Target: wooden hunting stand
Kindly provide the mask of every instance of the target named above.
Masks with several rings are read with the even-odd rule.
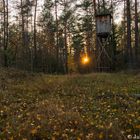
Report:
[[[99,14],[96,14],[96,36],[97,40],[96,49],[96,65],[97,71],[101,72],[102,71],[110,71],[112,70],[113,62],[113,53],[112,32],[112,17],[110,13],[103,13]]]

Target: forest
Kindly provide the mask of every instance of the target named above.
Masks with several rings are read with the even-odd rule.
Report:
[[[12,67],[29,71],[51,73],[60,73],[64,74],[71,73],[81,73],[97,71],[118,71],[126,69],[138,69],[140,66],[140,26],[139,28],[140,17],[139,4],[137,0],[91,0],[46,0],[42,1],[38,0],[1,0],[0,3],[0,63],[1,67]],[[98,37],[97,30],[98,26],[100,26],[97,21],[100,14],[101,18],[99,19],[106,18],[106,14],[110,15],[110,30],[107,38]]]
[[[0,0],[0,140],[140,140],[140,0]]]

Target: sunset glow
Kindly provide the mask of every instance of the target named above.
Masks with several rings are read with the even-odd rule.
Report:
[[[90,60],[88,56],[84,56],[82,59],[82,63],[85,64],[89,63]]]

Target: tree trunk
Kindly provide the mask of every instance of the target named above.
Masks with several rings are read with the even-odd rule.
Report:
[[[7,7],[6,11],[7,9],[6,13],[7,11],[6,15],[7,13],[6,26],[6,48],[8,48],[9,34],[9,5],[8,0],[6,0],[7,6]]]
[[[137,0],[135,0],[135,60],[137,64],[138,54],[138,35],[139,37],[138,28],[138,12],[137,8],[138,4],[137,5]]]
[[[25,47],[26,47],[25,43],[26,45],[25,40],[25,24],[24,13],[23,6],[24,8],[23,4],[23,0],[21,0],[21,5],[20,3],[21,11],[21,20],[22,24],[21,22],[22,26],[21,24],[22,28],[21,26],[22,30],[21,28],[22,34],[21,32],[22,38],[22,42],[21,55],[21,60],[22,64],[20,64],[20,67],[24,69],[25,69],[25,64],[26,66],[25,61],[25,52],[26,54]]]
[[[131,39],[131,15],[130,4],[130,0],[126,0],[126,4],[127,8],[126,7],[127,13],[127,61],[130,68],[132,64],[132,52]]]
[[[6,25],[7,27],[6,22],[6,5],[5,0],[3,0],[3,4],[4,14],[3,12],[4,16],[4,26],[3,37],[4,35],[3,39],[4,53],[4,66],[7,67],[8,66],[7,61],[8,61],[7,58],[7,45],[6,40],[7,42],[6,37]]]
[[[57,66],[57,73],[59,70],[59,48],[58,43],[59,45],[58,39],[59,41],[58,30],[58,17],[57,4],[57,0],[55,0],[55,10],[56,24],[56,52]]]
[[[112,69],[115,70],[116,68],[116,45],[115,32],[115,28],[114,15],[114,9],[113,0],[111,0],[111,6],[112,10],[111,8],[112,14],[112,42],[113,46],[112,57],[112,61],[113,61],[112,65]]]
[[[64,30],[64,36],[65,50],[65,73],[68,73],[68,52],[67,39],[67,21],[65,21]]]
[[[6,51],[8,47],[9,35],[9,5],[8,0],[6,0],[7,5],[6,8],[6,43],[5,41],[6,45],[5,43],[6,47]],[[8,57],[6,53],[5,67],[6,66],[7,68],[8,64]]]
[[[67,19],[65,19],[64,24],[64,38],[65,52],[65,72],[67,75],[68,71],[68,52],[67,39]],[[66,12],[66,1],[64,0],[64,11]],[[65,13],[65,14],[66,14],[67,13]]]
[[[37,11],[37,0],[35,0],[35,5],[34,18],[34,56],[33,65],[33,69],[35,69],[37,65],[37,47],[36,34],[36,25]]]
[[[96,0],[93,0],[94,12],[95,17],[96,15],[96,11],[97,13],[96,6]]]
[[[126,4],[125,0],[124,1],[124,7],[123,16],[123,20],[124,22],[122,26],[123,26],[124,37],[124,41],[122,42],[124,42],[123,46],[124,52],[123,50],[124,60],[126,63],[127,59],[128,55],[127,57],[128,52],[126,38],[127,36],[126,31]]]
[[[98,12],[100,12],[100,0],[98,0],[98,5],[97,3],[98,7]]]

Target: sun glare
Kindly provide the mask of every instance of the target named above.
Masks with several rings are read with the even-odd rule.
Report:
[[[84,56],[82,59],[82,63],[85,64],[89,63],[89,57],[88,56]]]

